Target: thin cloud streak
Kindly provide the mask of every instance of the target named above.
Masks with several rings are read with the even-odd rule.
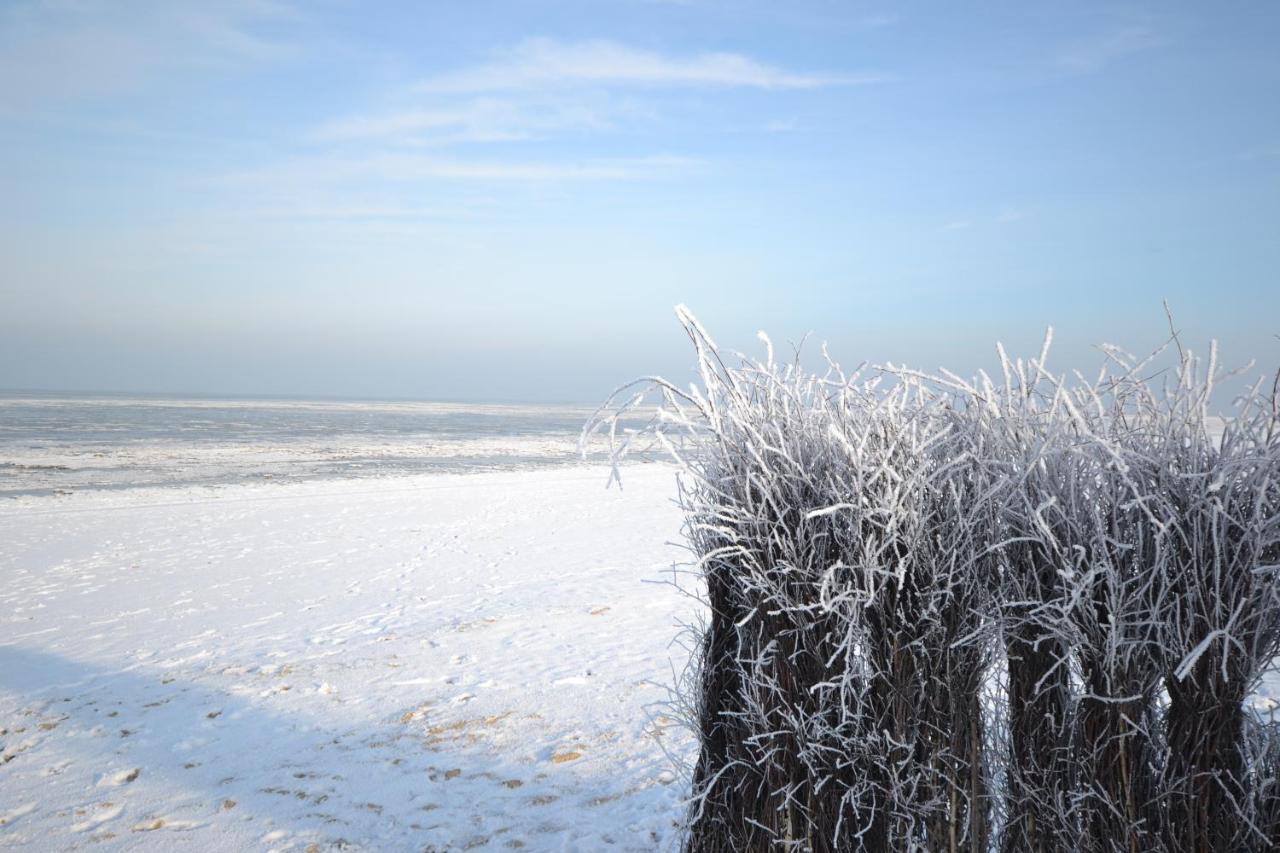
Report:
[[[1146,26],[1127,26],[1078,41],[1070,45],[1057,56],[1056,65],[1065,71],[1081,74],[1095,73],[1101,71],[1114,62],[1165,44],[1165,40]]]
[[[338,184],[358,179],[374,179],[390,181],[423,181],[438,180],[461,181],[519,182],[578,180],[626,180],[663,177],[690,169],[701,164],[697,159],[675,156],[656,156],[615,160],[566,163],[542,162],[498,162],[468,161],[400,154],[382,154],[362,157],[327,157],[299,159],[262,169],[225,175],[221,182],[236,184],[313,186]]]
[[[942,225],[940,230],[947,232],[966,230],[977,226],[981,227],[990,224],[1003,226],[1022,221],[1026,219],[1028,215],[1026,211],[1017,207],[1005,207],[993,216],[974,216],[952,220]]]
[[[245,0],[216,4],[179,0],[167,3],[118,4],[99,2],[62,3],[39,0],[0,10],[0,110],[47,106],[48,102],[137,92],[167,72],[201,67],[242,69],[246,66],[287,60],[297,53],[293,45],[263,37],[252,31],[257,25],[297,16],[286,4]]]
[[[540,38],[523,41],[503,60],[425,79],[416,87],[421,93],[460,94],[523,90],[587,83],[665,87],[699,86],[753,88],[771,90],[801,89],[870,84],[889,79],[883,74],[804,74],[781,69],[736,53],[703,53],[685,58],[670,57],[604,40],[569,43]]]
[[[580,129],[599,130],[610,125],[594,110],[586,106],[563,103],[525,104],[503,99],[477,98],[460,105],[434,109],[412,109],[378,115],[356,116],[329,122],[316,131],[316,138],[337,141],[375,139],[425,143],[492,142],[529,140],[551,131]]]

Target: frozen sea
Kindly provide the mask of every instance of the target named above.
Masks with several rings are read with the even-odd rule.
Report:
[[[395,401],[197,398],[188,396],[92,395],[0,393],[0,497],[145,487],[223,485],[259,481],[295,481],[526,469],[580,463],[576,443],[581,427],[594,408],[588,405],[533,405]]]

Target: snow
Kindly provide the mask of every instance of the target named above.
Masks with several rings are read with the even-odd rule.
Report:
[[[688,759],[696,745],[659,706],[685,654],[671,639],[696,606],[663,581],[680,552],[672,468],[629,466],[624,491],[606,490],[607,468],[585,467],[513,472],[94,492],[11,499],[0,508],[0,849],[375,850],[653,850],[673,848],[687,786],[666,753]]]

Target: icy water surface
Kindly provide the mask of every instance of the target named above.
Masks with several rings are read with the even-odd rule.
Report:
[[[215,485],[263,479],[292,480],[380,476],[431,471],[456,472],[569,464],[580,461],[575,449],[579,431],[592,410],[591,406],[183,398],[162,396],[7,394],[0,394],[0,496],[166,485]]]

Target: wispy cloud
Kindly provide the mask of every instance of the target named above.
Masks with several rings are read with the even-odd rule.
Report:
[[[368,161],[366,165],[382,178],[469,180],[492,181],[624,180],[659,177],[686,170],[698,164],[695,159],[672,156],[654,156],[614,160],[577,162],[467,162],[391,155]]]
[[[1071,43],[1056,56],[1056,63],[1059,68],[1074,73],[1086,74],[1101,71],[1112,63],[1164,44],[1166,40],[1147,26],[1133,25],[1114,29]]]
[[[606,132],[622,138],[639,117],[652,121],[662,108],[661,94],[636,92],[621,98],[610,90],[619,87],[647,88],[736,87],[763,90],[792,90],[870,82],[871,76],[801,73],[768,65],[735,53],[704,53],[675,58],[603,41],[571,43],[539,39],[525,41],[492,63],[434,76],[388,95],[399,108],[335,117],[310,131],[308,142],[323,147],[320,154],[288,157],[259,168],[226,175],[217,183],[249,195],[260,209],[307,217],[310,210],[325,211],[324,218],[351,220],[416,219],[414,198],[452,184],[487,192],[490,186],[659,180],[694,173],[704,164],[699,159],[662,153],[629,157],[548,155],[548,146],[539,144],[534,155],[518,143],[577,135],[580,143]],[[481,156],[472,143],[513,143],[501,157],[488,150]],[[793,121],[770,124],[772,133],[791,130]],[[377,204],[364,203],[370,193],[386,193]],[[470,190],[460,190],[460,198],[472,197]]]
[[[137,90],[167,71],[201,65],[240,65],[280,60],[293,54],[292,46],[263,36],[254,31],[259,24],[295,15],[288,6],[263,0],[235,0],[215,4],[183,0],[119,4],[97,0],[74,2],[35,0],[0,9],[0,108],[43,106],[58,100],[118,94]]]
[[[294,148],[251,167],[222,171],[202,182],[226,193],[236,211],[269,211],[272,217],[353,221],[412,221],[435,218],[441,208],[422,208],[422,200],[449,197],[445,210],[458,201],[492,194],[496,187],[532,186],[540,193],[543,185],[662,180],[697,173],[705,163],[664,146],[653,152],[649,135],[637,140],[626,136],[638,122],[662,122],[671,131],[681,119],[663,118],[669,90],[733,88],[780,92],[865,84],[885,79],[884,75],[804,71],[773,65],[739,53],[702,52],[680,55],[654,52],[610,41],[526,40],[492,55],[488,63],[459,67],[394,87],[378,99],[384,108],[339,113],[300,132]],[[59,29],[40,16],[39,31],[74,33],[90,26],[100,62],[109,64],[110,55],[133,56],[134,41],[150,45],[127,80],[103,74],[109,88],[122,89],[179,62],[208,62],[224,56],[265,62],[277,57],[275,43],[261,36],[260,21],[289,12],[264,0],[233,0],[211,12],[193,0],[174,0],[175,5],[154,7],[168,39],[157,36],[155,22],[112,23],[96,0],[82,0],[94,13]],[[769,133],[794,129],[792,120],[768,123]],[[608,147],[595,148],[591,142],[608,133],[612,138]],[[68,92],[94,85],[79,79],[66,84]],[[553,143],[572,135],[574,144],[566,149]],[[502,151],[474,143],[510,143]],[[118,40],[102,39],[100,29],[107,28]],[[176,58],[184,48],[192,56]],[[753,121],[757,133],[765,121]]]
[[[569,129],[601,129],[609,124],[594,108],[581,103],[540,101],[536,103],[483,97],[445,106],[402,110],[380,114],[342,118],[323,125],[316,132],[317,138],[333,140],[359,140],[378,139],[403,142],[430,142],[439,143],[516,141],[534,138],[544,133]]]
[[[737,53],[714,52],[682,57],[668,56],[602,40],[566,42],[542,38],[527,40],[492,63],[430,77],[420,82],[417,88],[423,92],[452,94],[509,91],[590,83],[663,87],[698,86],[755,88],[772,90],[813,88],[874,83],[886,79],[884,75],[872,73],[803,73],[776,67]]]
[[[293,221],[300,224],[389,225],[415,227],[432,223],[477,221],[530,197],[541,197],[548,187],[575,186],[670,179],[693,173],[702,166],[699,160],[676,156],[578,159],[563,161],[529,159],[513,160],[475,160],[451,158],[403,151],[395,152],[294,156],[256,167],[200,178],[200,189],[226,198],[226,204],[217,206],[223,216],[231,220]]]
[[[994,215],[988,214],[978,215],[952,220],[942,225],[940,230],[948,232],[965,230],[976,227],[995,225],[1006,225],[1021,221],[1027,218],[1028,214],[1024,209],[1012,206],[1006,206]]]
[[[438,180],[504,182],[525,182],[579,180],[619,180],[653,178],[686,171],[700,164],[696,159],[674,156],[662,156],[569,162],[510,161],[471,161],[398,153],[384,153],[365,156],[334,156],[299,158],[265,168],[234,173],[224,177],[222,182],[268,188],[289,188],[313,186],[332,186],[355,182],[365,184],[371,181],[398,182],[417,182]]]
[[[447,146],[465,142],[510,142],[537,140],[572,132],[626,131],[626,125],[639,116],[651,120],[661,112],[660,103],[638,91],[624,99],[606,91],[622,87],[643,90],[738,87],[773,91],[857,85],[887,78],[878,74],[802,73],[765,64],[740,54],[706,53],[676,58],[606,41],[566,42],[531,37],[492,63],[445,73],[419,81],[407,91],[418,104],[377,113],[336,118],[316,129],[314,136],[318,141],[400,146],[411,145]],[[795,128],[794,119],[759,124],[766,132],[785,132]]]

